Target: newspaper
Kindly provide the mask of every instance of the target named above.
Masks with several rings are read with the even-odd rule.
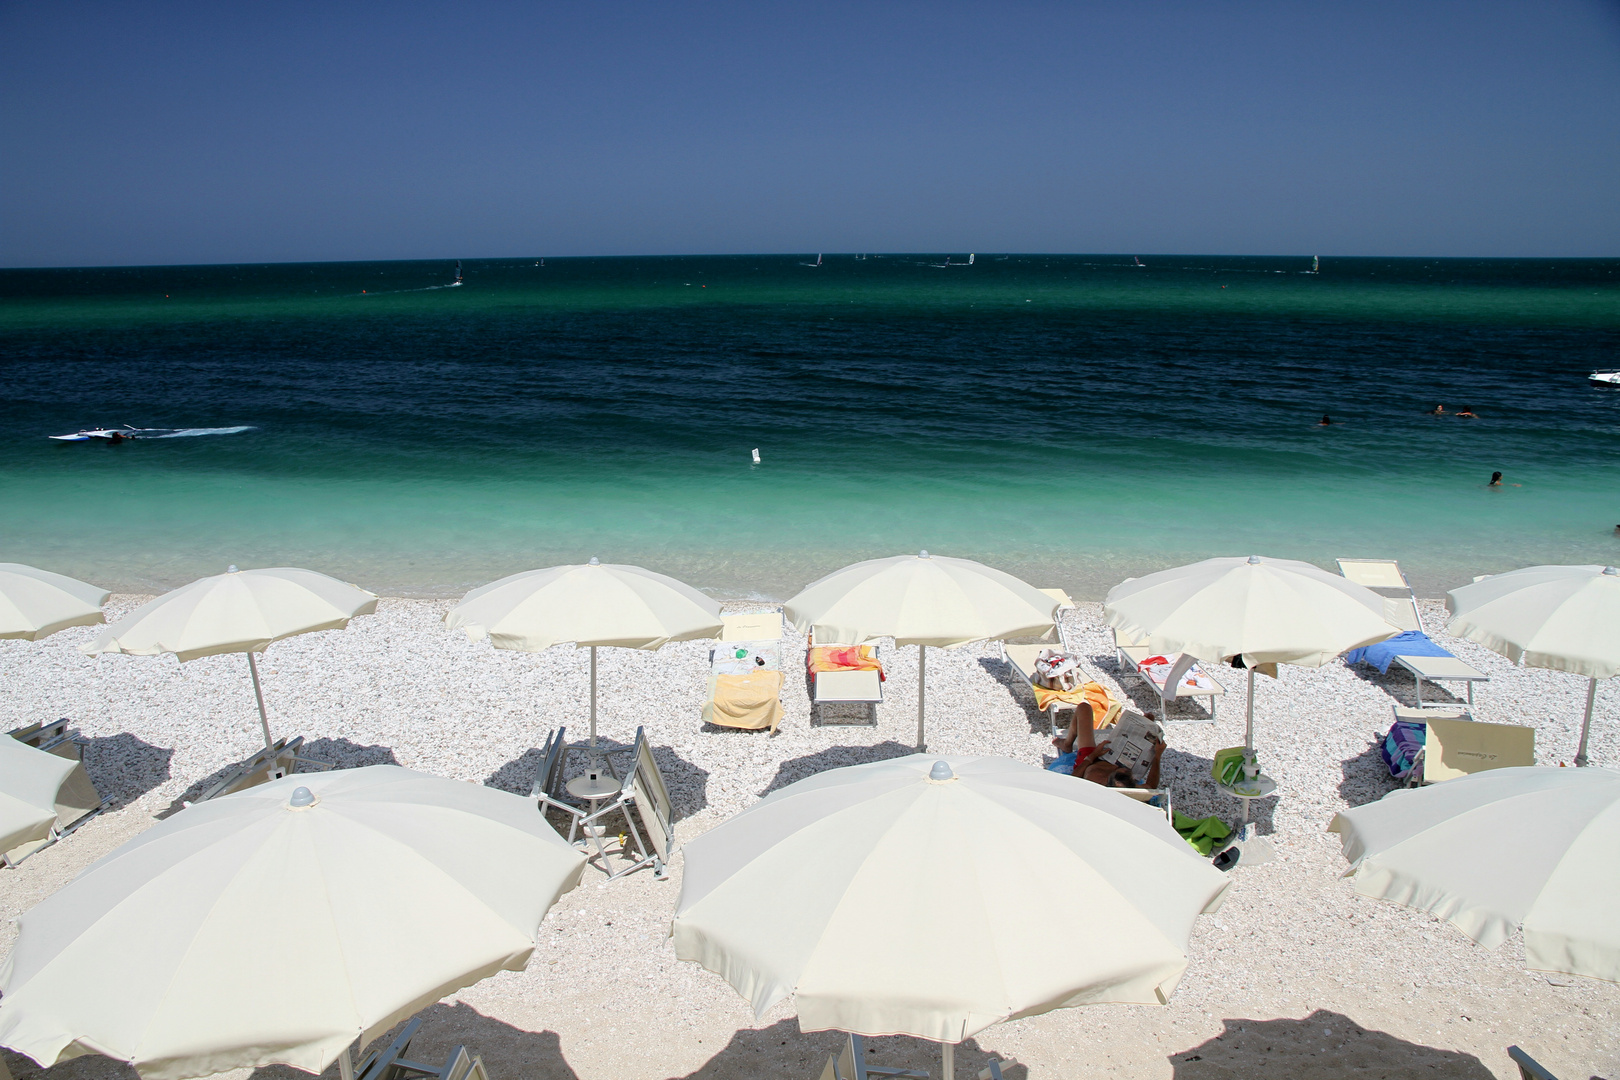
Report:
[[[1163,729],[1159,724],[1134,711],[1124,710],[1120,715],[1114,726],[1106,731],[1107,749],[1099,756],[1104,760],[1130,769],[1135,784],[1144,783],[1153,763],[1154,740],[1163,741]]]

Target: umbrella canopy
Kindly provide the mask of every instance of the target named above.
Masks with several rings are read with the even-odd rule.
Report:
[[[131,1063],[143,1077],[172,1080],[279,1063],[320,1074],[358,1037],[364,1043],[435,1000],[499,971],[524,968],[545,911],[580,878],[584,855],[563,841],[525,799],[483,786],[437,778],[388,765],[293,776],[188,808],[123,845],[21,917],[16,942],[0,973],[0,1042],[47,1066],[94,1052]]]
[[[487,637],[496,648],[539,652],[559,643],[654,650],[669,642],[718,636],[722,628],[719,603],[674,578],[635,566],[602,564],[594,557],[588,564],[560,566],[515,574],[470,591],[444,618],[447,625],[464,629],[473,641]]]
[[[1394,791],[1379,801],[1338,813],[1328,828],[1341,834],[1345,856],[1352,863],[1355,891],[1437,914],[1489,949],[1496,947],[1518,927],[1522,927],[1527,965],[1532,969],[1571,973],[1620,982],[1620,926],[1614,918],[1614,897],[1620,893],[1620,773],[1605,769],[1523,767],[1485,771],[1421,789]]]
[[[376,611],[376,595],[318,572],[297,568],[274,568],[239,571],[233,564],[225,574],[203,578],[154,599],[113,624],[79,647],[87,654],[120,653],[139,655],[175,654],[179,661],[232,652],[246,652],[267,749],[273,745],[254,655],[274,641],[308,632],[345,628],[352,617]]]
[[[345,627],[354,616],[375,612],[376,595],[315,571],[297,568],[237,569],[233,566],[227,573],[199,579],[148,602],[110,626],[80,648],[87,654],[122,653],[147,656],[173,652],[182,663],[204,656],[238,652],[263,652],[271,642],[304,633]]]
[[[1170,828],[1162,813],[1117,792],[1005,758],[913,756],[823,772],[780,790],[684,846],[685,871],[673,929],[676,954],[721,975],[761,1013],[791,993],[804,1031],[834,1028],[869,1035],[906,1034],[953,1044],[998,1021],[1094,1002],[1164,1003],[1187,968],[1186,945],[1195,915],[1217,907],[1229,882]],[[1084,912],[1058,929],[1030,912]]]
[[[100,608],[110,595],[108,591],[72,578],[16,563],[0,563],[0,639],[39,640],[67,627],[101,623],[106,620]]]
[[[1210,663],[1241,655],[1246,666],[1281,663],[1318,667],[1348,650],[1382,641],[1400,631],[1383,619],[1384,599],[1362,586],[1306,562],[1250,556],[1215,558],[1126,581],[1110,590],[1105,601],[1105,622],[1121,630],[1147,638],[1155,651],[1188,653]]]
[[[42,751],[0,733],[0,854],[23,844],[48,837],[58,818],[56,799],[62,784],[78,764],[75,760]]]
[[[827,575],[810,584],[784,605],[784,617],[801,632],[812,633],[817,641],[856,645],[879,637],[893,637],[898,645],[919,645],[918,751],[924,750],[926,647],[952,647],[972,641],[1044,634],[1053,627],[1058,601],[1010,574],[970,560],[930,555],[925,549],[916,556],[906,555],[860,562]]]
[[[1586,750],[1597,680],[1620,674],[1620,571],[1611,566],[1586,565],[1570,566],[1550,565],[1529,567],[1493,576],[1448,592],[1447,605],[1453,616],[1446,628],[1450,634],[1478,642],[1518,663],[1586,675],[1589,679],[1587,705],[1575,761],[1580,766],[1587,762]]]
[[[444,618],[447,626],[463,629],[474,641],[487,637],[495,648],[537,652],[562,642],[590,647],[590,745],[596,745],[596,647],[604,646],[654,650],[669,642],[716,637],[722,632],[719,603],[676,579],[633,565],[602,564],[594,556],[588,564],[559,566],[515,574],[470,591]]]
[[[784,605],[784,615],[799,631],[813,632],[818,641],[858,644],[880,637],[893,637],[898,645],[950,647],[977,640],[1038,635],[1051,629],[1058,601],[1010,574],[970,560],[930,555],[926,552],[866,561],[840,569],[813,582]]]

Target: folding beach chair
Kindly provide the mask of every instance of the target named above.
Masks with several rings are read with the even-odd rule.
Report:
[[[14,729],[8,733],[17,742],[74,763],[60,783],[54,795],[56,818],[47,837],[19,845],[0,856],[5,865],[14,866],[34,853],[64,838],[106,808],[107,802],[97,792],[82,763],[84,743],[78,736],[78,732],[69,728],[70,721],[65,718],[49,723],[35,723]]]
[[[1525,726],[1479,722],[1466,710],[1431,707],[1417,710],[1397,705],[1392,707],[1395,720],[1424,724],[1424,745],[1416,756],[1407,782],[1412,785],[1439,782],[1491,769],[1535,765],[1534,728]]]
[[[1120,675],[1131,675],[1141,680],[1157,694],[1161,703],[1161,718],[1164,723],[1216,723],[1216,700],[1225,694],[1225,688],[1203,669],[1194,656],[1183,653],[1167,656],[1171,666],[1167,669],[1143,663],[1155,654],[1145,641],[1123,634],[1117,628],[1112,630],[1115,646],[1117,667]],[[1209,717],[1186,717],[1172,720],[1169,716],[1169,701],[1206,697]]]
[[[412,1019],[388,1046],[365,1056],[357,1070],[353,1068],[347,1048],[339,1058],[341,1080],[488,1080],[488,1074],[480,1057],[469,1053],[464,1045],[458,1045],[453,1048],[443,1066],[438,1068],[408,1060],[409,1044],[422,1023],[421,1017]]]
[[[185,806],[248,789],[293,774],[296,765],[301,763],[323,770],[334,768],[332,763],[299,755],[304,742],[303,736],[277,739],[270,747],[261,749],[203,792],[196,800],[185,802]]]
[[[807,671],[807,686],[810,694],[812,724],[824,723],[824,708],[828,705],[865,705],[870,707],[870,725],[877,726],[877,706],[884,701],[883,671],[877,670]],[[809,650],[819,647],[829,647],[839,644],[816,641],[812,632],[809,642]],[[871,656],[881,664],[879,647],[870,644]],[[813,655],[807,650],[806,657],[807,670]]]
[[[1384,598],[1384,620],[1403,630],[1424,630],[1414,592],[1396,560],[1336,559],[1342,575],[1347,579],[1368,589]]]
[[[608,874],[608,880],[614,880],[645,866],[652,866],[656,879],[667,879],[667,861],[674,847],[673,808],[666,784],[645,736],[644,728],[638,726],[630,764],[618,793],[599,808],[579,819],[581,831],[594,845],[606,871],[608,853],[603,842],[603,819],[616,812],[623,814],[634,847],[622,846],[619,854],[633,856],[633,862]],[[643,829],[650,844],[643,840]]]
[[[563,800],[563,776],[568,748],[565,737],[567,728],[561,727],[548,734],[542,753],[542,761],[531,788],[530,797],[535,799],[542,817],[547,817],[552,810],[560,811],[567,816],[569,824],[566,838],[570,844],[575,842],[579,826],[587,813]]]
[[[1032,694],[1038,684],[1036,680],[1035,661],[1050,646],[1037,644],[1004,644],[1003,653],[1006,660],[1030,686]],[[1055,735],[1056,714],[1060,711],[1068,711],[1072,715],[1077,709],[1076,703],[1065,701],[1053,701],[1045,711],[1049,722],[1049,734]],[[1105,714],[1094,718],[1094,724],[1100,728],[1112,723],[1123,708],[1123,703],[1117,700],[1110,694],[1111,703]]]
[[[778,611],[754,614],[722,616],[723,629],[720,642],[709,654],[711,669],[701,715],[704,722],[733,729],[777,731],[783,712],[780,693],[784,678],[781,666],[782,617]]]

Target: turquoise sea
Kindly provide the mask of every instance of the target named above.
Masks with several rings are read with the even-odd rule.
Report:
[[[670,258],[467,260],[457,288],[454,261],[0,271],[0,560],[32,563],[121,590],[155,590],[236,565],[306,565],[392,595],[451,595],[515,570],[598,557],[667,571],[719,596],[784,598],[818,575],[856,559],[923,549],[988,561],[1037,583],[1096,599],[1121,578],[1205,556],[1254,552],[1331,564],[1334,556],[1398,557],[1426,596],[1485,573],[1536,562],[1620,562],[1620,392],[1587,385],[1591,369],[1620,366],[1620,260],[1400,260],[1263,258],[997,255],[939,254]],[[180,432],[118,445],[53,443],[47,436],[115,423]],[[1435,405],[1476,410],[1478,419],[1426,416]]]

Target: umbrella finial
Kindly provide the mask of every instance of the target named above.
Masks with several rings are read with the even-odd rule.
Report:
[[[930,558],[929,552],[925,549],[919,551],[919,558],[925,559]]]
[[[1607,566],[1603,569],[1602,573],[1606,575],[1620,575],[1620,569],[1618,569],[1614,566]]]
[[[238,567],[234,564],[230,564],[227,568],[227,573],[238,573],[239,571]]]
[[[592,556],[589,561],[589,565],[594,566],[599,566],[600,562],[599,558],[595,556]]]
[[[934,781],[947,781],[955,778],[955,774],[947,762],[943,760],[936,760],[929,773],[929,778]]]
[[[1253,565],[1258,565],[1261,561],[1260,557],[1256,555],[1250,555],[1247,560],[1248,564]]]
[[[288,802],[289,808],[302,809],[314,805],[317,800],[308,787],[298,786],[293,792]]]

